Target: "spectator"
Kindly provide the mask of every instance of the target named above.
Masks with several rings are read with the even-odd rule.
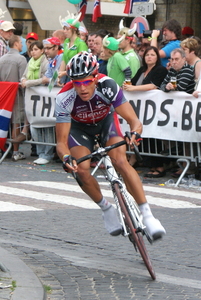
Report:
[[[161,85],[161,89],[165,92],[176,91],[183,91],[192,94],[194,90],[195,85],[194,74],[194,70],[190,65],[186,63],[186,59],[184,50],[180,48],[176,48],[178,49],[174,49],[171,53],[171,67],[168,71],[168,73],[163,82]],[[181,168],[175,172],[176,173],[170,174],[174,177],[179,177],[182,172]],[[161,153],[166,155],[166,154],[169,150],[164,149]],[[185,149],[186,154],[189,150],[189,149],[188,145],[185,145],[186,151]],[[175,78],[173,83],[171,82],[172,78]],[[171,147],[173,147],[173,143],[171,143]]]
[[[55,31],[54,31],[52,35],[52,37],[57,37],[60,41],[60,43],[63,47],[64,41],[65,43],[66,36],[64,32],[64,30],[60,29]]]
[[[88,38],[86,44],[87,42],[88,47],[88,51],[89,51],[93,54],[95,54],[94,51],[95,53],[94,48],[94,41],[96,34],[94,33],[89,33]]]
[[[48,62],[44,54],[43,44],[39,41],[35,41],[30,44],[29,49],[31,55],[31,59],[30,59],[22,76],[21,77],[21,84],[22,88],[30,87],[40,85],[42,84],[42,78],[46,71]],[[21,132],[14,140],[14,142],[18,142],[19,143],[27,139],[29,139],[29,123],[27,119],[25,117],[24,126]]]
[[[163,66],[162,67],[158,49],[156,47],[150,46],[145,50],[145,52],[142,59],[142,67],[139,69],[134,77],[131,81],[133,85],[127,85],[125,82],[123,85],[123,89],[127,91],[147,91],[151,90],[156,89],[160,86],[167,73],[167,69]],[[129,163],[133,166],[135,165],[136,159],[135,160],[135,155],[130,155],[129,159]],[[153,174],[154,175],[158,175],[156,174],[164,175],[162,174],[164,173],[160,174],[160,169],[155,169],[158,171]],[[160,164],[156,166],[159,168]],[[145,138],[144,140],[144,145],[145,143]],[[160,160],[159,158],[158,161]]]
[[[162,42],[159,52],[161,59],[162,65],[166,67],[169,62],[171,52],[176,48],[180,48],[181,30],[181,26],[178,21],[174,20],[176,19],[172,19],[165,22],[162,27],[162,32],[165,39],[165,41],[164,46]],[[160,34],[160,30],[154,30],[152,31],[151,40],[151,46],[153,46],[158,47],[157,38],[158,38]]]
[[[131,69],[132,73],[131,77],[134,77],[140,66],[140,62],[138,57],[135,52],[131,46],[131,42],[133,41],[133,35],[136,30],[136,24],[130,29],[126,27],[123,26],[123,20],[120,21],[118,36],[116,37],[120,38],[124,35],[126,36],[119,44],[119,48],[121,49],[121,53],[127,61]]]
[[[8,43],[9,39],[13,36],[13,32],[15,29],[15,28],[10,21],[2,21],[0,24],[0,57],[1,57],[8,52],[7,46],[8,48]]]
[[[131,42],[131,46],[137,53],[138,45],[138,39],[136,35],[134,34],[133,33],[133,38]]]
[[[168,71],[168,73],[165,78],[160,88],[165,92],[168,92],[176,90],[177,91],[183,91],[192,94],[194,90],[195,85],[194,76],[194,71],[192,67],[188,64],[186,63],[186,59],[184,50],[177,48],[178,49],[174,49],[171,53],[171,67]],[[174,85],[171,81],[171,77],[176,78],[176,85]]]
[[[43,83],[43,79],[48,67],[48,61],[45,54],[44,55],[44,50],[43,43],[39,41],[34,41],[30,46],[30,50],[32,58],[31,58],[23,75],[21,80],[23,88],[40,85]],[[36,147],[37,153],[39,157],[38,159],[34,160],[34,164],[47,164],[53,158],[54,154],[54,147],[45,145],[47,143],[54,143],[54,131],[52,127],[47,127],[39,128],[31,125],[30,127],[32,136],[34,141],[44,143],[44,144],[37,144]],[[22,129],[26,132],[26,128]]]
[[[201,44],[201,39],[200,42],[196,39],[192,38],[187,38],[181,42],[181,48],[184,50],[187,63],[193,67],[194,69],[196,86],[200,77],[201,71],[201,60],[199,56],[200,52]],[[194,88],[196,89],[196,87]]]
[[[46,71],[47,70],[48,62],[44,53],[44,48],[42,42],[38,41],[36,41],[31,43],[30,48],[31,58],[22,77],[21,78],[21,85],[23,88],[28,87],[40,85],[42,84],[42,78]]]
[[[52,37],[55,37],[59,39],[60,41],[60,45],[58,49],[58,55],[63,53],[64,49],[64,42],[66,38],[66,36],[63,30],[57,30],[53,32]]]
[[[185,26],[187,27],[182,28],[182,40],[186,39],[187,38],[192,37],[194,35],[194,31],[191,27]]]
[[[46,72],[42,79],[42,83],[45,84],[49,84],[50,80],[52,79],[55,72],[59,70],[61,63],[63,54],[58,54],[58,50],[60,45],[60,41],[59,39],[55,37],[53,37],[43,40],[44,48],[45,53],[48,60],[49,60],[49,64]],[[57,82],[55,79],[55,84],[56,86]]]
[[[133,40],[131,42],[131,46],[134,50],[139,60],[140,64],[141,67],[142,65],[142,57],[139,55],[138,50],[139,52],[139,48],[141,44],[137,36],[134,34],[133,36]]]
[[[10,49],[8,53],[4,55],[0,58],[0,81],[16,82],[20,82],[20,79],[26,67],[27,63],[25,58],[18,53],[22,50],[22,45],[20,37],[15,35],[12,35],[9,40],[9,45]],[[24,97],[23,90],[19,87],[13,110],[12,117],[12,140],[20,133],[20,126],[24,119]],[[21,152],[19,152],[19,143],[15,143],[13,146],[13,151],[12,160],[15,161],[25,159],[25,155]]]
[[[18,22],[14,22],[13,26],[17,29],[14,30],[14,34],[20,36],[22,44],[22,51],[19,53],[21,54],[25,53],[27,51],[26,40],[26,39],[22,37],[23,31],[23,24],[22,24]]]
[[[79,32],[80,22],[78,21],[81,15],[80,13],[77,17],[73,18],[69,15],[70,19],[69,17],[65,22],[62,23],[66,37],[66,39],[64,44],[64,48],[63,59],[60,67],[58,79],[58,83],[62,86],[63,86],[63,82],[62,84],[61,79],[64,75],[66,78],[66,65],[71,58],[78,53],[82,51],[86,51],[88,48],[86,44],[79,36]],[[66,79],[66,83],[68,81],[67,77]]]
[[[101,34],[96,34],[95,38],[94,39],[94,43],[93,50],[94,48],[93,54],[96,55],[99,65],[99,72],[103,74],[107,75],[107,63],[109,58],[103,50],[103,40],[104,36]]]
[[[118,50],[119,46],[119,43],[125,38],[124,34],[120,39],[116,40],[115,38],[106,36],[103,40],[103,50],[105,57],[109,57],[107,65],[107,70],[108,76],[115,80],[118,85],[121,86],[125,80],[125,79],[130,80],[131,78],[131,69],[127,61]]]
[[[123,85],[123,89],[129,91],[147,91],[159,88],[164,79],[167,74],[167,69],[161,65],[161,63],[158,49],[154,46],[150,46],[145,50],[142,61],[143,64],[132,79],[132,81],[131,79],[132,85],[127,85],[125,82]]]
[[[150,45],[150,43],[143,43],[139,45],[138,49],[138,53],[141,58],[142,59],[144,55],[145,51]]]
[[[37,33],[32,32],[28,33],[26,37],[26,41],[27,51],[21,54],[26,58],[26,59],[28,63],[31,58],[30,47],[30,46],[34,41],[38,41],[38,35],[36,34]]]
[[[80,38],[87,43],[88,36],[88,32],[86,28],[82,26],[79,27]]]

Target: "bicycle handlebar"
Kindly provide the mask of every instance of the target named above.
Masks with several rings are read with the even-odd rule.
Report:
[[[109,151],[122,145],[128,144],[125,142],[127,141],[121,141],[112,145],[104,147],[105,148],[100,148],[92,153],[82,157],[79,159],[77,159],[77,164],[78,164],[86,160],[90,159],[95,156],[99,155],[102,156],[106,156],[108,151]],[[133,146],[137,161],[140,162],[143,160],[140,154],[137,146],[133,143],[132,146]],[[128,132],[126,132],[126,135],[129,139],[130,137],[130,133]]]
[[[80,158],[76,160],[77,164],[78,164],[89,159],[90,159],[95,156],[99,156],[98,155],[102,157],[107,155],[107,152],[122,145],[124,145],[128,143],[124,140],[119,142],[118,142],[112,145],[104,147],[105,148],[101,147],[99,148],[95,151],[90,154],[87,155]],[[136,156],[136,158],[138,162],[142,162],[142,158],[140,154],[137,146],[133,143],[132,145]],[[79,185],[82,186],[82,183],[78,175],[73,170],[72,174],[73,176],[76,180]],[[126,132],[126,137],[131,138],[130,132]]]

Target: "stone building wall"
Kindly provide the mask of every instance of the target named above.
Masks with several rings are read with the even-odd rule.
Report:
[[[151,29],[157,28],[157,29],[161,28],[164,22],[169,19],[173,18],[177,19],[180,23],[182,27],[187,26],[193,27],[195,31],[195,35],[201,37],[201,0],[156,0],[156,10],[153,15],[147,16]],[[118,31],[119,27],[119,23],[122,17],[113,16],[111,11],[111,16],[105,15],[98,19],[97,23],[94,23],[91,21],[92,15],[86,15],[84,22],[89,32],[94,32],[101,28],[105,28],[109,31],[111,31],[116,35]],[[134,17],[127,17],[125,14],[125,20],[124,22],[125,26],[129,27]],[[16,0],[23,2],[29,2],[26,0]],[[95,0],[87,0],[93,2]],[[113,0],[108,0],[109,3]],[[124,1],[120,3],[125,3]]]

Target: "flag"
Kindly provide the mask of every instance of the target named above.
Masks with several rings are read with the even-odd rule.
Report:
[[[8,133],[10,121],[14,104],[18,89],[19,85],[19,83],[11,82],[0,82],[0,149],[4,151],[5,151],[5,145]]]
[[[79,20],[80,22],[84,20],[82,19],[84,19],[87,7],[87,0],[82,0],[79,6],[79,14],[81,11],[81,16]]]
[[[95,0],[94,3],[94,7],[93,11],[92,22],[97,22],[97,19],[102,16],[101,11],[100,4],[100,0]]]
[[[130,14],[134,11],[132,11],[133,7],[133,3],[136,2],[149,2],[149,0],[126,0],[126,4],[124,9],[124,13],[126,14]]]
[[[131,14],[132,13],[133,3],[136,1],[134,0],[126,0],[126,4],[124,9],[124,13],[127,14]]]

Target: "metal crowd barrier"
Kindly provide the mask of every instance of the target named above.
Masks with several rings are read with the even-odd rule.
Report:
[[[185,175],[188,169],[189,169],[190,163],[194,163],[197,168],[201,160],[201,156],[200,143],[182,142],[169,141],[150,138],[144,138],[140,146],[140,153],[142,156],[159,157],[164,157],[176,160],[178,164],[183,170],[182,174],[181,174],[176,183],[175,186],[178,186]],[[12,148],[11,127],[10,130],[6,144],[7,144],[7,149],[0,158],[0,164],[2,163]],[[31,144],[39,144],[51,146],[56,146],[56,139],[54,133],[54,141],[50,143],[44,142],[40,142],[36,140],[26,140],[22,143]],[[128,149],[127,153],[132,155],[132,152]],[[183,167],[183,163],[187,163],[185,167]],[[23,127],[23,123],[21,127]]]
[[[171,159],[176,160],[179,167],[183,170],[180,176],[175,184],[176,188],[180,184],[183,178],[187,172],[190,166],[190,163],[194,163],[197,168],[201,160],[201,154],[200,143],[192,143],[169,141],[162,140],[150,138],[144,138],[140,146],[140,153],[142,156],[153,157],[158,157]],[[56,140],[52,143],[47,143],[36,141],[30,140],[26,140],[22,143],[29,144],[39,144],[52,146],[56,146]],[[6,151],[0,159],[0,164],[2,163],[11,149],[12,145],[12,139],[8,139],[7,142],[8,147]],[[126,154],[134,154],[129,148]],[[187,164],[183,167],[183,163]]]

